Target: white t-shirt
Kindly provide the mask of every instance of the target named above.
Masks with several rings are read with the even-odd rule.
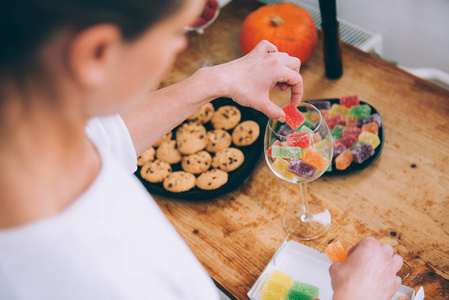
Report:
[[[16,228],[0,231],[0,300],[27,300],[31,299],[48,300],[83,299],[94,300],[139,299],[187,299],[204,300],[218,299],[217,291],[211,279],[174,229],[144,187],[132,174],[136,168],[136,155],[129,133],[121,118],[117,116],[92,119],[85,130],[97,147],[102,159],[102,168],[94,182],[84,194],[65,210],[54,216]]]

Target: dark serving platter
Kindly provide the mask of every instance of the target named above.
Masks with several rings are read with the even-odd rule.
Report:
[[[383,120],[379,130],[378,135],[380,140],[380,144],[375,150],[375,154],[360,164],[353,162],[351,164],[347,169],[343,170],[337,170],[335,166],[335,162],[333,162],[332,167],[332,171],[323,173],[323,176],[342,175],[346,175],[354,173],[362,170],[366,168],[372,164],[377,160],[381,153],[383,148],[384,142],[384,130],[383,125],[384,127]],[[332,104],[340,104],[339,99],[316,99],[312,100],[303,101],[313,105],[313,101],[328,101]],[[370,106],[372,110],[371,109],[371,114],[379,113],[372,105],[361,100],[360,99],[360,104],[366,104]]]
[[[215,190],[202,190],[196,187],[186,192],[178,193],[169,192],[163,188],[162,183],[151,183],[140,177],[140,166],[135,174],[149,192],[152,194],[178,199],[193,200],[204,200],[211,199],[222,196],[236,189],[247,180],[254,170],[263,154],[264,148],[263,143],[266,125],[268,120],[265,115],[251,108],[242,106],[238,104],[229,98],[219,98],[212,101],[215,110],[222,106],[229,105],[237,106],[241,113],[241,122],[248,120],[252,120],[258,123],[260,130],[259,136],[253,144],[245,147],[237,147],[233,144],[230,146],[238,148],[244,153],[245,159],[242,165],[234,171],[230,172],[227,183]],[[181,163],[171,165],[174,172],[182,170]],[[209,122],[204,125],[208,131],[213,129]],[[232,129],[227,131],[232,135]]]

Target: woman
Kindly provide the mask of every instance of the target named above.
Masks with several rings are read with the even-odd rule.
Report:
[[[264,40],[250,54],[235,61],[215,67],[200,70],[185,81],[151,93],[171,65],[177,53],[187,45],[183,27],[195,19],[204,4],[202,0],[118,0],[114,1],[90,0],[7,0],[2,2],[0,12],[0,145],[0,299],[213,299],[217,297],[213,283],[146,191],[132,174],[135,169],[136,157],[162,136],[210,100],[220,96],[230,97],[241,104],[254,107],[272,118],[285,119],[282,110],[269,101],[269,91],[276,84],[291,89],[293,104],[299,104],[302,94],[302,79],[299,74],[300,60],[276,51],[276,47]],[[373,299],[389,299],[401,282],[395,274],[402,264],[400,257],[394,256],[392,248],[369,238],[359,242],[346,263],[332,266],[331,273],[336,299],[356,298],[358,294],[375,295]]]

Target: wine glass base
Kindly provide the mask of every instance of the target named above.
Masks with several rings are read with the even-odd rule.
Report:
[[[196,61],[192,64],[190,73],[192,74],[196,72],[199,69],[205,67],[211,67],[217,65],[222,64],[226,62],[224,59],[217,57],[210,57],[208,58],[202,58]]]
[[[331,216],[328,210],[319,204],[312,201],[309,205],[309,215],[304,215],[304,208],[302,204],[294,205],[286,214],[283,221],[284,229],[290,234],[300,240],[311,240],[323,236],[328,230],[331,223]]]

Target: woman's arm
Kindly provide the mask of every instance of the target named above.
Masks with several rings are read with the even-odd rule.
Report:
[[[138,155],[147,149],[163,135],[171,130],[200,108],[204,104],[218,97],[228,97],[242,105],[252,107],[264,113],[271,118],[281,119],[285,118],[283,111],[269,99],[269,92],[277,83],[284,90],[290,87],[292,92],[291,102],[298,105],[301,100],[303,91],[302,78],[299,73],[300,63],[299,59],[289,56],[285,53],[279,53],[274,45],[266,41],[262,41],[252,52],[241,58],[222,65],[201,69],[185,80],[162,89],[152,92],[134,111],[122,116],[129,130]]]

